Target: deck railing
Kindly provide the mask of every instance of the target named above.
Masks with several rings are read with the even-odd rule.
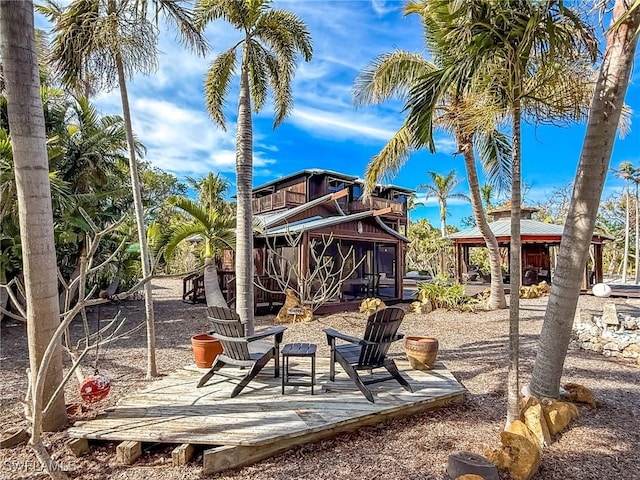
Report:
[[[349,206],[350,212],[354,213],[371,210],[378,210],[390,207],[391,209],[391,214],[402,216],[404,213],[404,203],[382,198],[371,197],[364,202],[359,200],[350,202]]]
[[[266,212],[278,209],[293,207],[304,204],[306,199],[304,193],[294,192],[293,191],[281,190],[266,196],[253,199],[253,212],[256,213]]]

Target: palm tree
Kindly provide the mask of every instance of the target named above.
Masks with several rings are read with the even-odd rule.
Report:
[[[136,72],[149,73],[157,67],[157,29],[147,18],[149,2],[133,0],[74,0],[65,9],[49,0],[38,10],[54,22],[53,59],[65,85],[84,91],[88,83],[110,89],[117,85],[120,91],[129,157],[131,182],[143,277],[148,279],[144,286],[147,335],[147,378],[157,376],[155,356],[155,330],[151,276],[151,261],[147,241],[139,173],[127,89],[127,80]],[[191,23],[190,12],[173,0],[150,0],[155,7],[155,19],[160,14],[177,26],[184,43],[204,54],[207,45]]]
[[[456,171],[452,170],[446,176],[430,170],[428,174],[432,182],[431,184],[418,185],[418,189],[426,190],[427,193],[426,198],[435,197],[438,201],[440,212],[440,223],[441,235],[443,238],[447,236],[447,231],[446,218],[448,211],[447,209],[448,199],[459,199],[469,201],[469,196],[462,194],[452,192],[463,180],[456,178]]]
[[[570,121],[583,116],[591,78],[584,59],[586,51],[595,60],[597,42],[591,31],[573,11],[560,2],[549,1],[513,0],[450,2],[442,0],[416,2],[414,9],[437,22],[438,27],[428,39],[429,45],[437,48],[437,57],[443,62],[440,69],[422,78],[410,93],[408,123],[415,126],[420,134],[428,139],[432,148],[432,118],[442,94],[454,86],[458,92],[483,92],[493,98],[493,105],[502,108],[511,121],[512,145],[510,264],[510,292],[518,292],[521,284],[521,239],[520,235],[521,203],[521,121],[525,113],[535,120]],[[519,296],[510,294],[510,363],[509,368],[507,426],[517,417],[519,394]]]
[[[478,177],[474,152],[474,144],[481,155],[481,161],[490,179],[501,186],[510,179],[509,156],[509,145],[497,130],[495,112],[479,98],[465,100],[452,89],[439,100],[438,110],[429,121],[453,133],[458,143],[458,152],[463,154],[471,196],[471,201],[475,220],[484,238],[490,256],[491,276],[491,293],[487,304],[490,309],[506,308],[498,242],[489,227],[480,197]],[[354,89],[354,99],[357,104],[379,103],[395,95],[405,98],[418,80],[438,69],[436,65],[426,60],[423,56],[400,51],[380,56],[364,69],[358,77]],[[415,129],[406,122],[400,130],[368,165],[366,175],[368,189],[372,188],[385,173],[397,171],[413,150],[429,146],[430,142],[421,138],[419,129]],[[438,27],[438,23],[430,21],[431,15],[423,15],[425,30]],[[406,11],[422,13],[416,4],[408,4]],[[446,225],[441,229],[442,235],[446,235]],[[426,39],[431,37],[427,32]]]
[[[27,311],[27,328],[33,404],[32,413],[41,412],[43,403],[48,401],[63,378],[63,367],[60,347],[55,349],[48,366],[43,391],[36,389],[36,383],[42,358],[53,334],[60,323],[57,290],[56,262],[53,235],[53,222],[45,127],[34,39],[33,6],[31,1],[18,2],[0,2],[0,44],[7,97],[7,109],[13,149],[14,172],[17,193],[22,249],[29,254],[23,256],[23,269],[25,276]],[[55,430],[65,425],[67,418],[63,395],[59,396],[49,414],[40,423],[34,418],[31,443],[35,447],[37,456],[42,462],[49,460],[40,440],[40,430]]]
[[[226,129],[225,105],[230,83],[238,68],[237,56],[241,56],[239,68],[239,90],[236,143],[237,231],[237,242],[235,259],[236,287],[237,294],[236,307],[238,313],[247,326],[247,334],[254,334],[252,187],[253,179],[253,131],[251,110],[258,112],[264,107],[269,89],[273,91],[275,114],[274,128],[278,126],[290,112],[292,107],[291,83],[295,68],[297,55],[301,54],[305,62],[312,58],[311,37],[304,22],[297,16],[285,10],[272,9],[272,0],[198,0],[194,12],[195,23],[202,29],[211,21],[224,19],[243,34],[242,39],[215,59],[206,75],[205,86],[206,105],[213,120],[221,129]]]
[[[529,388],[532,394],[541,397],[558,397],[561,377],[568,346],[584,268],[587,259],[603,188],[633,66],[637,43],[637,33],[640,26],[640,2],[636,1],[632,6],[626,0],[617,0],[613,10],[613,27],[607,32],[605,51],[588,117],[588,123],[577,172],[573,194],[558,256],[558,265],[541,332],[535,363]]]
[[[625,199],[626,203],[625,208],[625,234],[623,254],[622,275],[622,283],[626,285],[628,266],[628,260],[630,248],[630,238],[631,234],[630,227],[630,186],[634,176],[634,170],[633,165],[629,162],[623,162],[616,172],[618,176],[624,179],[626,183],[626,190]]]
[[[176,247],[184,241],[199,235],[204,243],[203,256],[205,268],[205,291],[207,306],[220,306],[227,307],[226,301],[220,291],[215,260],[222,255],[224,251],[235,247],[235,234],[233,230],[235,223],[235,218],[227,208],[216,209],[208,206],[202,197],[206,197],[206,187],[200,190],[201,197],[199,202],[180,196],[173,196],[168,199],[169,203],[188,217],[190,221],[186,223],[182,222],[171,227],[166,234],[162,235],[155,246],[155,250],[162,253],[166,260],[172,257]]]

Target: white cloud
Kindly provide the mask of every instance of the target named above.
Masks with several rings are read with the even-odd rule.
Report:
[[[395,132],[395,129],[385,126],[382,120],[365,115],[355,115],[351,112],[332,112],[311,108],[295,108],[291,118],[291,122],[299,126],[309,130],[310,133],[315,134],[319,133],[330,134],[332,138],[338,137],[343,138],[360,138],[363,136],[386,141],[390,139]],[[376,124],[382,125],[380,127],[370,126]]]

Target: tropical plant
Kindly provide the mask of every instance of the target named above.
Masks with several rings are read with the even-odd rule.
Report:
[[[27,315],[31,394],[45,403],[53,397],[56,387],[63,379],[63,368],[60,347],[52,349],[45,381],[36,382],[36,375],[41,365],[49,340],[59,325],[58,285],[53,237],[53,221],[44,117],[40,91],[35,45],[32,2],[28,0],[23,2],[0,2],[0,53],[2,57],[4,81],[6,89],[8,119],[12,136],[14,171],[22,248],[30,254],[23,257],[23,264],[26,289]],[[46,467],[51,460],[42,443],[40,433],[44,430],[56,430],[64,425],[67,420],[64,398],[60,396],[53,403],[48,414],[33,424],[31,443],[40,462]]]
[[[64,84],[84,92],[88,86],[111,89],[117,86],[120,92],[129,158],[131,184],[143,275],[145,279],[152,277],[151,260],[146,239],[146,231],[136,151],[126,81],[136,72],[149,73],[157,67],[157,29],[148,18],[149,3],[154,5],[156,22],[160,15],[178,27],[182,41],[201,53],[205,52],[206,44],[200,34],[191,23],[190,12],[173,0],[153,0],[140,2],[136,0],[75,0],[63,8],[51,0],[47,0],[46,5],[38,8],[40,12],[54,22],[52,58]],[[155,330],[151,282],[144,283],[145,309],[147,328],[147,377],[157,376],[155,356]]]
[[[502,187],[510,178],[509,156],[510,148],[504,136],[497,129],[498,117],[494,109],[480,96],[464,95],[453,87],[449,90],[443,90],[441,97],[433,100],[439,102],[431,116],[422,120],[428,124],[428,132],[433,124],[450,132],[455,136],[458,146],[458,152],[463,154],[475,222],[479,227],[491,256],[492,273],[491,294],[488,303],[489,308],[504,308],[506,304],[501,272],[498,243],[488,225],[481,201],[474,149],[478,150],[484,168],[490,180]],[[438,69],[440,45],[430,39],[441,29],[436,13],[426,9],[422,10],[420,5],[409,3],[405,11],[420,14],[425,28],[425,41],[435,57],[435,65],[420,55],[399,51],[383,55],[374,61],[358,76],[354,90],[354,98],[357,104],[380,102],[395,95],[406,99],[409,105],[411,92],[421,79],[433,74]],[[366,178],[366,188],[371,189],[385,173],[397,171],[413,150],[428,147],[435,152],[432,140],[424,135],[424,124],[405,122],[401,128],[367,167]],[[441,229],[446,232],[446,225]],[[444,272],[444,263],[441,268]]]
[[[431,171],[427,173],[431,179],[431,184],[426,184],[420,185],[416,188],[427,191],[426,199],[435,197],[439,204],[440,214],[441,234],[444,238],[447,234],[447,230],[446,217],[448,213],[447,207],[448,205],[448,199],[457,199],[469,201],[469,197],[464,194],[454,192],[455,187],[463,181],[455,176],[457,171],[453,170],[445,175]]]
[[[451,241],[441,236],[441,232],[430,224],[425,218],[409,224],[407,235],[411,242],[407,245],[406,254],[406,261],[408,270],[415,270],[428,273],[433,279],[437,276],[439,268],[439,264],[443,256],[447,257],[447,263],[453,262],[453,251],[451,247]]]
[[[247,326],[247,334],[254,334],[252,185],[253,181],[253,131],[251,110],[258,112],[264,107],[269,89],[273,92],[275,113],[274,128],[278,126],[290,112],[292,107],[291,84],[299,53],[306,62],[312,58],[311,37],[304,22],[297,16],[285,10],[272,8],[272,0],[198,0],[194,10],[195,23],[202,29],[211,21],[223,19],[242,33],[242,39],[218,56],[213,62],[206,75],[205,88],[206,105],[213,120],[221,129],[226,129],[226,116],[224,110],[231,81],[238,69],[238,55],[242,56],[239,67],[239,89],[236,144],[237,232],[237,240],[235,260],[236,288],[237,293],[236,306],[238,313]]]
[[[598,77],[588,117],[588,123],[577,172],[573,194],[558,256],[558,265],[546,311],[529,389],[533,395],[540,397],[558,397],[562,373],[572,329],[573,319],[580,291],[581,282],[596,221],[597,213],[630,78],[635,59],[640,21],[640,2],[631,3],[624,0],[616,0],[613,12],[613,27],[607,31],[605,53]]]
[[[417,297],[420,302],[430,302],[434,309],[440,308],[464,311],[474,311],[479,302],[477,298],[465,296],[465,285],[457,283],[451,284],[439,281],[431,283],[418,283],[417,288]]]

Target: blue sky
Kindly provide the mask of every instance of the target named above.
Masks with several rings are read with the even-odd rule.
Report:
[[[258,185],[305,168],[324,168],[362,177],[369,161],[384,145],[402,123],[401,102],[390,102],[377,106],[355,108],[350,97],[353,81],[362,68],[380,54],[397,49],[423,53],[421,27],[416,16],[403,17],[403,2],[378,0],[276,0],[275,6],[293,11],[307,23],[313,39],[314,53],[312,62],[299,64],[293,85],[294,107],[292,113],[278,129],[272,130],[273,111],[268,104],[254,119],[254,185]],[[147,148],[146,160],[182,178],[186,175],[200,177],[211,171],[220,173],[235,183],[235,125],[237,101],[237,84],[231,91],[227,108],[228,129],[224,132],[212,123],[204,106],[203,83],[206,70],[217,54],[233,45],[240,37],[222,21],[210,25],[206,33],[213,50],[204,58],[195,56],[182,48],[175,40],[175,32],[161,26],[159,67],[156,73],[146,77],[138,74],[128,85],[135,133]],[[523,129],[523,181],[528,187],[526,203],[532,204],[549,196],[554,188],[566,184],[574,177],[585,129],[583,124],[566,128],[525,125]],[[420,152],[411,157],[402,170],[388,182],[410,188],[428,182],[427,171],[435,171],[445,174],[454,169],[464,179],[463,159],[453,156],[455,145],[452,138],[443,133],[436,135],[437,154]],[[625,160],[639,166],[638,113],[633,112],[631,133],[616,142],[610,166],[616,167]],[[94,101],[103,114],[121,114],[121,105],[118,90],[97,95]],[[460,226],[460,219],[471,214],[470,205],[457,200],[450,200],[448,224]],[[437,202],[432,198],[414,212],[411,218],[428,218],[435,226],[439,224]],[[636,67],[626,102],[633,110],[640,110],[640,71]],[[622,189],[622,182],[610,174],[606,183],[604,197]],[[457,189],[465,194],[468,185],[464,181]],[[39,18],[36,25],[45,27]]]

